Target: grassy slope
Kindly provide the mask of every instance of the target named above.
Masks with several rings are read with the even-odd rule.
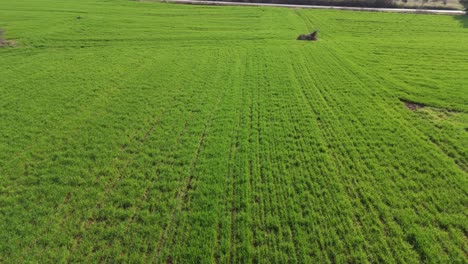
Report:
[[[468,138],[467,19],[460,17],[281,9],[277,8],[206,7],[114,1],[3,0],[0,12],[0,27],[7,29],[7,38],[16,39],[20,46],[1,50],[0,95],[0,260],[8,262],[50,260],[86,261],[97,260],[195,261],[238,262],[410,262],[467,262],[468,247],[467,196]],[[296,35],[318,27],[321,39],[315,43],[296,42]],[[411,113],[398,98],[434,105]]]

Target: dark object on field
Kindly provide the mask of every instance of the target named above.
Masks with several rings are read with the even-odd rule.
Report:
[[[79,16],[77,17],[75,18],[77,19],[81,19],[83,17]]]
[[[309,34],[305,34],[301,35],[296,39],[298,40],[302,40],[315,41],[319,38],[317,38],[318,31],[316,29],[315,31]]]

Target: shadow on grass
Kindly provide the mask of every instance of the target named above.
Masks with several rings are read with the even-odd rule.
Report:
[[[455,19],[461,23],[461,24],[464,28],[468,28],[468,13],[465,15],[454,16]]]

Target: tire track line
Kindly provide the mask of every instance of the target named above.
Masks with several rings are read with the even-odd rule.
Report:
[[[191,164],[190,169],[189,175],[186,179],[182,189],[177,193],[176,198],[178,200],[180,200],[179,206],[174,209],[172,213],[168,225],[167,223],[161,234],[157,244],[155,257],[153,258],[153,262],[158,258],[161,250],[162,245],[164,244],[168,233],[170,229],[171,230],[177,214],[182,209],[184,204],[187,202],[186,198],[188,193],[192,187],[191,184],[194,177],[193,173],[195,169],[203,146],[205,141],[206,133],[209,123],[205,123],[205,125],[199,141],[198,146]]]
[[[72,239],[76,242],[72,242],[72,249],[69,251],[73,252],[79,248],[82,239],[81,234],[85,234],[86,232],[95,221],[94,220],[96,212],[102,205],[104,202],[104,200],[108,198],[110,193],[114,190],[119,181],[126,175],[126,171],[129,166],[134,160],[129,157],[120,170],[119,177],[115,178],[111,178],[107,185],[101,199],[96,204],[93,210],[93,212],[84,223],[83,231],[81,231]],[[138,140],[137,133],[133,140],[137,143],[139,147],[143,146],[151,133],[160,122],[168,111],[168,108],[164,108],[158,116],[154,120],[151,126],[145,133],[142,139]],[[178,89],[174,93],[174,94],[169,101],[173,101],[179,94],[182,89],[182,85],[179,85]],[[125,150],[127,144],[121,145],[121,151]],[[133,154],[130,154],[131,157],[137,154],[137,153]]]
[[[224,90],[222,95],[218,99],[208,119],[204,125],[203,131],[202,131],[194,157],[191,164],[188,177],[186,179],[182,189],[176,194],[176,200],[179,200],[179,205],[175,207],[168,222],[164,228],[161,232],[160,237],[156,246],[156,253],[152,258],[152,262],[157,262],[159,257],[160,257],[161,249],[165,242],[167,238],[169,231],[172,230],[175,220],[178,214],[182,209],[187,202],[188,193],[192,188],[192,182],[194,178],[194,172],[200,155],[205,142],[207,131],[211,126],[214,116],[215,112],[218,110],[220,103],[224,98],[226,91]]]

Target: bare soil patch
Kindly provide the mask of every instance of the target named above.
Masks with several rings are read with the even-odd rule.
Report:
[[[400,98],[400,101],[404,103],[407,108],[413,111],[415,111],[422,108],[426,107],[426,105],[419,103],[414,102],[403,99]]]
[[[4,39],[3,34],[4,36],[4,30],[2,29],[0,29],[0,48],[5,47],[11,47],[16,46],[16,42],[12,40],[8,40]]]
[[[449,108],[444,108],[433,106],[415,102],[400,98],[399,100],[404,103],[407,108],[413,111],[427,107],[435,111],[446,113],[460,113],[461,111],[455,109]]]

